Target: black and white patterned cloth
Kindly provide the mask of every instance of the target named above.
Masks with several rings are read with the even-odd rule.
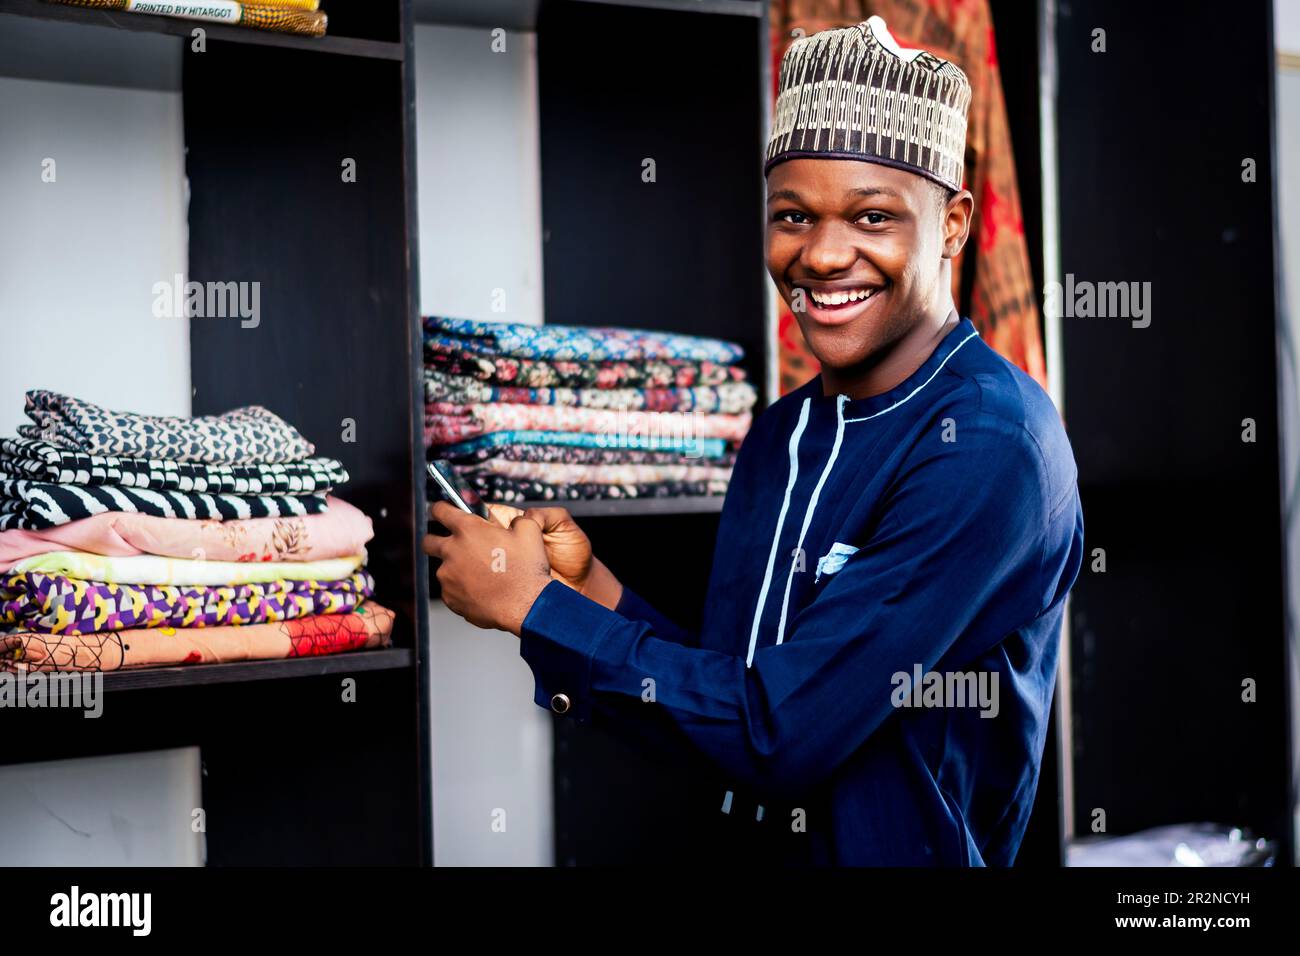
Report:
[[[233,464],[298,462],[314,455],[314,447],[296,429],[268,410],[259,406],[246,406],[221,415],[190,418],[117,413],[75,398],[40,389],[27,392],[25,412],[33,423],[18,427],[19,435],[92,454],[188,462]]]
[[[325,495],[271,495],[245,496],[160,490],[132,489],[113,486],[91,487],[10,479],[0,480],[0,531],[16,528],[39,529],[57,526],[108,511],[131,512],[170,518],[221,520],[311,515],[327,511]]]
[[[297,495],[328,492],[348,480],[348,473],[339,461],[326,458],[311,458],[301,462],[274,464],[225,465],[98,455],[60,447],[37,439],[23,438],[0,438],[0,479],[20,479],[87,486],[111,485],[139,489],[168,490],[214,494],[263,495]]]

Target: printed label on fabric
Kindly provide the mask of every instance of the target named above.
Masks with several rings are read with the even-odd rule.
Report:
[[[157,2],[157,0],[127,0],[126,10],[130,12],[232,23],[240,22],[242,15],[242,5],[236,0],[203,0],[199,3],[192,0],[171,0],[171,2]]]
[[[857,552],[860,548],[837,542],[832,545],[829,552],[818,560],[814,581],[815,584],[823,574],[828,575],[838,572],[852,555]]]

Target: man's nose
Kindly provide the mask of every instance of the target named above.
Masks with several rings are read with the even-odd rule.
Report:
[[[801,262],[809,271],[819,274],[831,274],[848,270],[857,258],[857,252],[847,227],[840,223],[822,222],[817,225],[810,234],[801,254]]]

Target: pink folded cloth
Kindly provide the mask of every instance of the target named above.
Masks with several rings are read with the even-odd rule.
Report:
[[[0,572],[8,571],[18,561],[49,552],[74,550],[109,556],[155,555],[176,558],[247,562],[268,561],[309,561],[358,555],[373,536],[372,520],[358,509],[339,498],[327,497],[328,511],[313,515],[219,521],[169,518],[124,512],[107,512],[40,531],[16,529],[0,532]]]
[[[629,433],[723,439],[740,442],[751,426],[751,413],[735,414],[655,411],[499,403],[474,403],[466,405],[444,402],[432,402],[425,405],[425,426],[426,442],[432,444],[451,444],[491,432],[515,430],[565,431],[606,434],[612,436]]]

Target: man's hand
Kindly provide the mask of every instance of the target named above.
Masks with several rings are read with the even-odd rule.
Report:
[[[573,519],[567,509],[560,507],[532,508],[521,514],[537,523],[542,529],[547,556],[553,577],[594,601],[612,610],[616,607],[622,594],[622,585],[598,558],[594,557],[590,540]]]
[[[591,571],[593,560],[592,546],[588,537],[575,522],[567,510],[561,507],[542,507],[520,512],[541,526],[552,576],[579,592],[583,590]]]
[[[426,535],[423,540],[423,551],[442,562],[437,572],[443,600],[450,609],[478,627],[506,630],[518,636],[529,609],[551,579],[541,524],[521,514],[514,517],[508,528],[466,513],[446,502],[438,502],[431,508],[431,517],[452,532],[449,536]]]
[[[489,504],[488,508],[492,519],[503,527],[509,527],[515,518],[526,515],[541,526],[551,577],[582,593],[591,570],[593,556],[590,542],[586,534],[580,529],[565,508],[551,507],[531,509],[527,512],[506,504]]]

